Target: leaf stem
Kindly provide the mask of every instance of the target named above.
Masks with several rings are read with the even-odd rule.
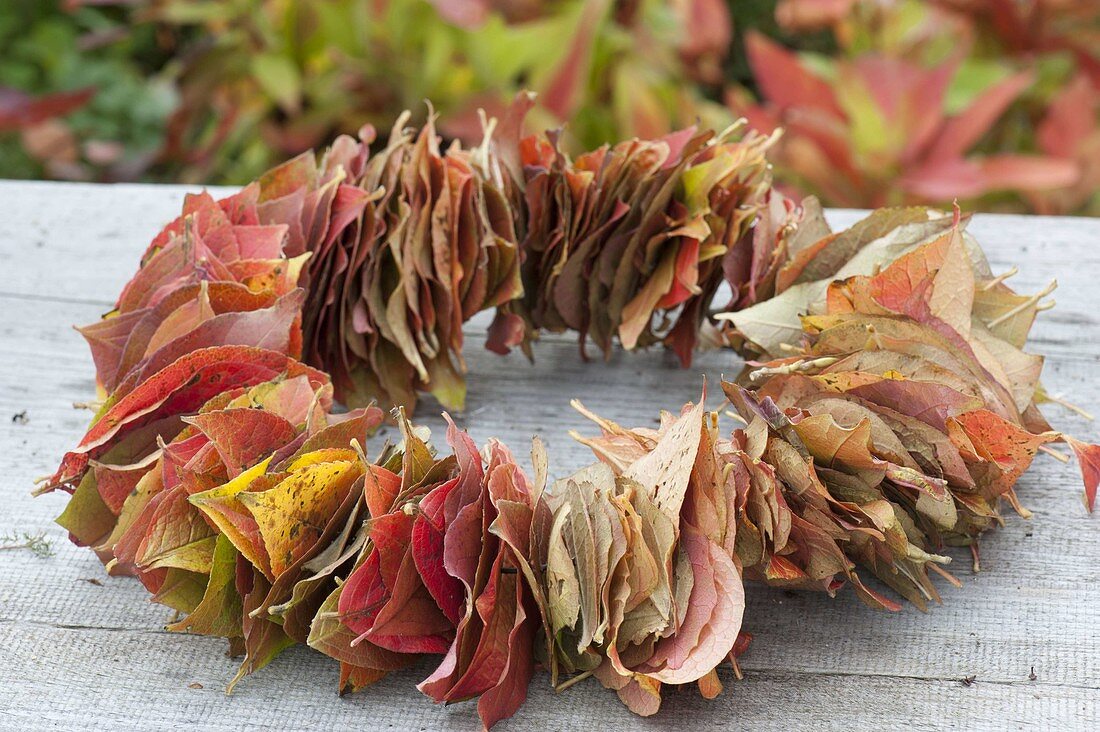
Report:
[[[1017,315],[1028,308],[1037,306],[1040,300],[1053,292],[1057,287],[1057,281],[1053,279],[1048,286],[1039,292],[1033,295],[1008,311],[990,321],[986,325],[987,328],[991,329]],[[1052,304],[1041,309],[1048,309],[1053,306]]]
[[[1005,272],[995,277],[982,285],[981,288],[983,291],[987,291],[1009,279],[1009,278],[1018,274],[1019,270],[1017,266],[1014,266]]]
[[[1070,460],[1069,456],[1045,445],[1040,445],[1037,449],[1053,457],[1063,463],[1068,463]]]
[[[1089,421],[1094,421],[1094,416],[1086,410],[1060,398],[1047,394],[1045,397],[1046,401],[1056,404],[1077,414]]]
[[[593,675],[593,671],[589,670],[576,675],[554,688],[556,693],[562,693],[575,684]]]

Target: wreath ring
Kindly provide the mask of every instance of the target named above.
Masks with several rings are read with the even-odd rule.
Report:
[[[285,163],[230,197],[188,196],[182,214],[153,240],[111,314],[80,330],[92,349],[102,401],[86,435],[38,490],[73,493],[59,521],[76,543],[92,547],[113,574],[135,575],[157,600],[185,616],[168,628],[224,637],[244,660],[231,686],[293,643],[305,643],[340,662],[340,693],[357,690],[428,653],[443,659],[418,689],[439,703],[476,698],[486,728],[515,713],[538,666],[559,690],[593,675],[639,715],[657,712],[664,684],[694,683],[710,699],[723,689],[715,668],[745,651],[743,578],[833,594],[848,583],[869,606],[897,610],[898,602],[863,579],[869,575],[921,608],[939,599],[931,577],[948,579],[946,545],[970,546],[977,565],[979,536],[998,521],[1002,498],[1025,514],[1012,488],[1038,451],[1063,440],[1080,459],[1090,511],[1100,477],[1100,448],[1054,431],[1038,411],[1040,359],[1022,348],[1046,294],[1018,295],[990,270],[963,217],[918,207],[880,210],[845,231],[831,232],[813,198],[796,205],[772,188],[765,153],[772,140],[752,133],[684,130],[656,140],[632,140],[570,158],[556,133],[520,136],[529,97],[521,96],[501,122],[487,121],[480,146],[441,148],[431,120],[417,133],[402,115],[381,147],[370,128],[337,139],[319,160],[310,152]],[[462,409],[465,395],[462,325],[479,311],[496,307],[486,347],[530,354],[540,331],[572,331],[604,353],[663,343],[687,366],[700,345],[732,346],[751,359],[741,379],[720,384],[739,428],[725,435],[703,401],[661,415],[658,426],[625,428],[575,405],[599,427],[597,436],[578,436],[599,461],[549,486],[547,453],[536,437],[529,476],[499,440],[479,448],[449,417],[443,453],[407,417],[423,390],[449,409]],[[400,443],[372,446],[368,438],[388,418],[400,428]]]

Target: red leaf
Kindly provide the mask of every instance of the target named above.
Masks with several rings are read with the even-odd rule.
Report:
[[[524,604],[522,583],[515,582],[516,608],[513,623],[507,638],[507,655],[504,669],[495,685],[483,693],[478,703],[478,712],[484,726],[487,730],[497,722],[513,715],[525,701],[533,670],[533,649],[536,625]]]
[[[492,4],[486,0],[429,0],[442,19],[453,25],[466,30],[472,30],[482,25],[488,16]]]
[[[153,253],[124,288],[117,301],[117,309],[123,313],[142,308],[153,306],[180,286],[206,280],[231,280],[235,279],[214,251],[210,249],[196,226],[189,234],[173,239],[163,248]]]
[[[1039,446],[1056,438],[1055,432],[1035,435],[987,410],[978,409],[953,418],[962,428],[982,458],[994,464],[999,471],[988,480],[994,495],[999,495],[1011,489],[1020,475],[1029,467]]]
[[[143,382],[127,395],[116,401],[109,401],[110,407],[90,428],[76,449],[67,453],[55,475],[50,478],[44,490],[50,490],[71,482],[83,474],[90,458],[94,458],[109,448],[111,440],[120,433],[165,417],[195,412],[213,396],[237,387],[253,386],[285,373],[289,377],[306,374],[317,384],[328,383],[325,375],[282,354],[253,347],[225,346],[202,349],[189,353]]]
[[[120,512],[125,501],[140,480],[149,470],[151,466],[147,460],[133,465],[118,466],[93,463],[92,467],[95,475],[96,487],[105,504],[117,516]]]
[[[521,316],[498,309],[488,331],[485,347],[489,350],[501,355],[507,355],[512,348],[523,343],[525,332],[525,323]]]
[[[593,0],[585,4],[577,26],[572,42],[562,55],[560,63],[544,86],[540,99],[542,106],[553,113],[561,120],[569,119],[579,101],[582,87],[587,81],[587,75],[592,55],[593,46],[609,4],[608,0]]]
[[[727,54],[732,36],[732,25],[729,8],[724,0],[691,0],[673,4],[674,10],[679,12],[684,31],[685,40],[681,42],[680,51],[687,59],[692,61],[700,59],[714,65]]]
[[[194,425],[208,437],[224,463],[229,477],[233,478],[282,446],[293,440],[296,435],[295,427],[278,415],[261,409],[234,408],[201,413],[184,419],[188,423]]]
[[[453,624],[445,618],[420,579],[410,552],[412,517],[399,510],[375,519],[371,526],[371,538],[375,546],[367,559],[348,578],[339,599],[340,620],[345,626],[359,635],[353,646],[364,640],[383,648],[402,653],[444,653],[451,644],[450,634]]]
[[[51,118],[65,115],[85,105],[94,95],[96,90],[93,86],[76,91],[47,94],[35,97],[18,90],[6,87],[0,87],[0,132],[22,129]]]
[[[1008,107],[1035,79],[1030,71],[1023,71],[1009,77],[987,89],[972,102],[964,111],[948,120],[934,141],[927,157],[929,161],[947,160],[961,157],[983,137]]]
[[[980,165],[974,161],[961,159],[949,159],[926,163],[904,174],[898,181],[901,188],[926,200],[939,201],[949,201],[955,198],[972,198],[984,194],[987,189],[987,181]]]
[[[138,310],[106,319],[79,330],[91,344],[91,338],[101,339],[107,336],[109,328],[106,324],[119,323],[116,327],[120,330],[129,325],[129,333],[121,353],[112,361],[102,363],[96,359],[97,373],[101,383],[108,391],[112,391],[123,377],[140,361],[150,355],[148,344],[163,331],[162,326],[179,308],[195,301],[200,297],[203,282],[189,285],[181,286],[166,296],[153,308]],[[243,285],[235,282],[208,282],[204,283],[210,308],[215,314],[250,311],[272,306],[277,298],[273,292],[253,292]]]
[[[745,605],[739,567],[724,550],[693,527],[685,525],[680,541],[690,560],[694,579],[687,610],[675,633],[657,642],[652,657],[646,662],[649,675],[665,683],[685,683],[699,679],[724,660],[736,645]]]
[[[1016,189],[1023,190],[1046,190],[1066,187],[1074,185],[1080,177],[1080,169],[1075,162],[1051,157],[1023,155],[1003,154],[988,157],[981,161],[982,170],[987,180],[987,189],[994,190]]]
[[[119,392],[125,393],[184,356],[204,348],[227,346],[242,346],[259,348],[296,358],[301,354],[291,351],[292,344],[301,342],[295,335],[296,321],[300,315],[305,293],[299,289],[279,299],[273,307],[241,312],[230,312],[218,315],[199,324],[188,332],[169,342],[134,367],[118,387]]]
[[[1068,436],[1062,435],[1077,456],[1085,487],[1086,506],[1091,513],[1095,506],[1098,487],[1100,483],[1100,445],[1085,443]]]
[[[658,308],[670,309],[685,301],[698,290],[699,270],[699,263],[698,259],[700,246],[699,240],[691,237],[681,237],[674,267],[674,279],[670,290],[661,297],[657,304]]]
[[[1049,155],[1067,158],[1074,157],[1078,152],[1078,147],[1095,131],[1099,129],[1097,121],[1097,110],[1100,105],[1100,92],[1093,88],[1087,77],[1079,75],[1063,88],[1054,98],[1048,106],[1046,115],[1038,127],[1036,138],[1040,149]]]
[[[981,159],[958,159],[933,161],[904,175],[899,182],[903,189],[927,200],[948,201],[954,198],[973,198],[994,190],[1043,190],[1073,185],[1080,177],[1080,170],[1075,162],[1052,157],[1004,154]]]
[[[502,676],[507,664],[508,636],[518,609],[518,573],[502,574],[503,553],[499,553],[493,563],[486,585],[474,601],[475,617],[459,628],[459,633],[476,633],[476,645],[471,656],[462,660],[462,665],[454,670],[461,674],[456,680],[453,674],[448,673],[446,687],[441,699],[433,694],[428,694],[438,700],[453,701],[480,694],[495,686]],[[465,646],[461,639],[457,638],[452,648]],[[431,680],[426,680],[421,686],[427,689],[432,688]],[[439,668],[446,669],[446,662]]]
[[[412,531],[412,553],[423,582],[443,612],[452,623],[457,625],[462,616],[464,607],[464,592],[462,583],[447,572],[443,562],[445,527],[444,506],[448,495],[458,484],[459,479],[455,478],[436,487],[420,501],[420,513],[415,520]]]
[[[394,501],[400,491],[401,477],[386,469],[376,465],[369,465],[365,475],[364,498],[372,518],[383,518],[389,513],[393,506]]]
[[[805,107],[820,109],[839,119],[845,116],[828,83],[807,70],[796,55],[778,45],[757,31],[751,31],[745,37],[746,51],[755,78],[764,96],[771,102],[782,109]]]
[[[170,489],[183,483],[184,476],[190,474],[191,470],[188,464],[201,450],[209,444],[209,439],[205,434],[198,433],[188,437],[174,441],[166,445],[161,454],[161,467],[162,479],[165,489]]]
[[[113,390],[118,380],[121,361],[135,327],[151,313],[147,308],[103,319],[90,325],[76,328],[88,344],[96,368],[98,384],[107,390]]]
[[[392,651],[406,653],[445,653],[451,644],[453,625],[443,614],[421,581],[410,553],[406,549],[403,560],[386,601],[371,619],[370,628],[361,635],[376,645]]]

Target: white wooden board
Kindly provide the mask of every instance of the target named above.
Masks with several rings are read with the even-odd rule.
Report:
[[[106,577],[92,553],[72,547],[52,520],[64,505],[64,496],[29,497],[33,477],[52,472],[60,455],[82,435],[88,415],[71,407],[93,394],[93,369],[83,342],[69,325],[93,321],[113,300],[152,235],[178,211],[185,188],[173,186],[106,186],[0,182],[0,455],[0,533],[46,531],[56,554],[43,560],[23,551],[0,551],[0,729],[344,729],[473,729],[478,725],[472,704],[437,707],[413,688],[431,664],[398,674],[355,696],[337,698],[335,664],[306,648],[293,648],[226,698],[222,690],[236,668],[220,641],[162,631],[169,612],[149,602],[138,582]],[[950,729],[1095,728],[1100,717],[1100,516],[1090,518],[1082,507],[1077,469],[1043,457],[1023,479],[1018,492],[1036,516],[1029,522],[1014,517],[982,543],[983,573],[971,575],[964,555],[953,569],[965,582],[963,589],[943,588],[945,604],[924,615],[911,607],[895,614],[870,611],[845,590],[836,598],[749,586],[744,626],[756,637],[743,661],[743,682],[724,671],[725,694],[707,703],[693,689],[669,690],[660,714],[645,720],[634,717],[593,680],[556,697],[544,676],[535,676],[528,703],[501,730],[618,729]],[[534,366],[518,356],[500,358],[482,349],[484,317],[468,325],[469,400],[461,421],[478,441],[497,435],[520,453],[536,431],[549,443],[552,472],[563,475],[590,461],[590,453],[567,438],[568,429],[592,430],[567,405],[576,396],[599,413],[625,424],[651,424],[659,408],[673,409],[698,395],[703,372],[715,388],[721,373],[736,374],[741,364],[727,352],[704,353],[693,370],[681,370],[667,353],[614,354],[610,362],[581,363],[574,337],[547,337],[537,346]],[[1083,407],[1100,414],[1100,220],[991,216],[976,216],[971,228],[999,271],[1018,263],[1017,288],[1032,291],[1058,277],[1058,308],[1041,316],[1031,348],[1048,356],[1044,382],[1054,394],[1071,395]],[[1047,411],[1055,426],[1096,441],[1098,426],[1056,407]],[[417,414],[438,433],[442,423],[429,399]],[[852,222],[859,212],[831,212],[835,226]]]

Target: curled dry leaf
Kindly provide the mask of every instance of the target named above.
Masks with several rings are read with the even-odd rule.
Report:
[[[717,414],[704,411],[702,403],[685,407],[681,416],[664,415],[660,430],[626,430],[600,419],[603,435],[586,441],[603,461],[556,483],[549,499],[553,510],[547,565],[548,606],[559,665],[565,671],[591,671],[633,711],[646,716],[659,710],[661,685],[699,681],[704,694],[713,697],[713,669],[731,657],[739,635],[744,604],[740,564],[735,550],[739,487],[728,476],[717,438]]]
[[[491,137],[495,123],[487,123],[483,144],[468,150],[455,145],[443,152],[431,120],[419,132],[406,128],[407,114],[398,119],[385,147],[371,154],[374,131],[366,127],[358,140],[343,135],[319,158],[308,152],[266,173],[237,194],[218,202],[205,193],[186,197],[182,214],[154,239],[114,309],[98,323],[80,329],[92,349],[103,397],[134,384],[188,352],[207,345],[250,345],[277,351],[325,367],[332,375],[337,398],[347,404],[415,405],[418,390],[429,390],[443,405],[461,409],[465,396],[462,324],[477,312],[520,296],[518,232],[524,217],[514,209],[520,197],[511,174],[503,169]],[[308,289],[308,297],[293,290],[299,285]]]
[[[816,199],[810,197],[797,206],[773,189],[751,237],[743,237],[727,258],[724,271],[734,295],[727,309],[715,317],[729,325],[727,337],[736,348],[746,353],[782,356],[784,347],[798,345],[803,331],[798,316],[823,312],[829,285],[833,280],[874,273],[907,252],[943,234],[955,224],[952,217],[929,208],[915,207],[878,210],[843,232],[832,232]],[[967,250],[980,260],[980,250],[974,245]]]
[[[487,124],[483,144],[470,150],[454,145],[443,152],[431,118],[419,132],[406,128],[407,114],[398,119],[383,150],[370,154],[373,130],[366,130],[359,141],[341,136],[317,164],[313,155],[302,156],[267,174],[273,178],[306,181],[269,203],[281,218],[291,214],[302,221],[304,249],[312,253],[307,275],[313,295],[304,311],[307,361],[326,364],[332,371],[338,397],[354,405],[372,401],[413,407],[418,390],[429,390],[445,407],[461,409],[465,398],[462,324],[477,312],[516,298],[521,292],[517,227],[523,219],[513,208],[518,196],[511,176],[503,169],[492,142],[494,123]]]
[[[740,439],[746,446],[767,444],[757,451],[774,467],[778,490],[792,516],[792,533],[787,537],[806,548],[773,547],[784,559],[817,552],[840,560],[825,588],[832,590],[845,575],[855,583],[855,574],[844,563],[860,564],[919,606],[938,597],[926,571],[946,561],[940,554],[946,545],[976,545],[982,532],[1001,521],[998,509],[1002,497],[1025,516],[1013,488],[1044,443],[1064,438],[1080,457],[1090,506],[1095,496],[1095,448],[1052,431],[1036,407],[1042,359],[1021,350],[1042,298],[1017,295],[991,273],[957,220],[949,229],[905,251],[874,273],[832,280],[808,311],[788,311],[784,318],[799,319],[801,344],[796,354],[754,366],[752,393],[731,382],[722,386],[749,426]],[[766,541],[761,552],[753,545],[753,554],[766,564],[758,574],[744,555],[746,574],[782,584],[802,575],[773,571]],[[827,535],[798,539],[794,526],[827,527]],[[857,589],[871,604],[885,604],[857,583]],[[758,333],[750,307],[747,321],[732,321]],[[821,251],[845,235],[828,235]]]
[[[722,278],[722,259],[750,226],[770,180],[764,154],[771,140],[751,133],[734,140],[732,129],[720,135],[688,128],[656,140],[633,140],[603,147],[572,159],[561,150],[558,134],[536,135],[518,142],[516,156],[523,166],[527,229],[523,242],[525,296],[500,309],[487,347],[502,352],[520,344],[530,356],[529,342],[542,329],[558,332],[568,329],[579,332],[582,346],[590,337],[607,357],[616,337],[626,350],[663,341],[688,365],[710,302]]]

